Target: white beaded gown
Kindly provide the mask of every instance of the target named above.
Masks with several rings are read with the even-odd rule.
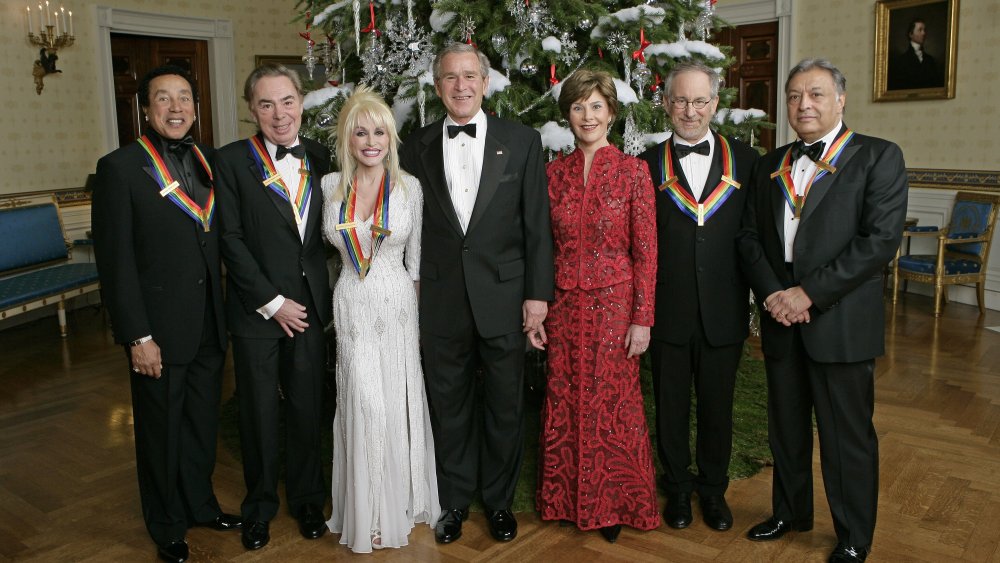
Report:
[[[423,521],[433,527],[440,515],[435,465],[434,448],[419,352],[417,302],[414,283],[419,277],[422,195],[419,182],[411,176],[403,176],[404,190],[395,185],[389,195],[388,228],[392,233],[384,240],[364,280],[360,278],[349,256],[341,231],[336,231],[342,202],[331,197],[339,181],[339,173],[329,174],[321,179],[325,200],[323,231],[327,240],[339,250],[343,266],[333,294],[333,314],[336,331],[336,409],[333,427],[332,514],[327,524],[331,532],[341,534],[340,543],[361,554],[380,548],[405,546],[414,524]],[[365,257],[371,257],[371,217],[365,220],[357,219],[358,237]]]

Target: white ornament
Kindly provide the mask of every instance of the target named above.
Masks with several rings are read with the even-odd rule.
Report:
[[[636,156],[642,152],[644,148],[641,134],[638,132],[633,115],[629,113],[626,119],[625,125],[625,129],[623,137],[623,152],[632,156]]]

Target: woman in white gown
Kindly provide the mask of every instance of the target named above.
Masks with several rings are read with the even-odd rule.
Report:
[[[408,535],[417,521],[434,525],[440,514],[435,468],[434,448],[418,346],[417,287],[419,277],[422,194],[417,180],[399,169],[397,150],[399,141],[392,112],[378,95],[361,86],[344,104],[338,118],[336,152],[342,171],[321,178],[325,201],[323,229],[326,239],[338,249],[344,264],[334,291],[333,312],[337,341],[336,378],[337,392],[333,434],[332,514],[327,527],[355,552],[366,553],[378,548],[407,546]]]

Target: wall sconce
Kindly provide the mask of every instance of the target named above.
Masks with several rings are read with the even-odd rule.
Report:
[[[38,4],[38,35],[34,33],[34,19],[30,6],[26,7],[28,34],[28,40],[31,45],[40,47],[39,52],[39,59],[34,62],[32,73],[36,89],[36,93],[40,95],[44,86],[43,77],[49,74],[62,73],[56,68],[57,54],[58,50],[73,44],[75,39],[73,32],[73,20],[72,11],[66,11],[63,6],[58,9],[50,8],[49,2],[45,0],[44,7]]]

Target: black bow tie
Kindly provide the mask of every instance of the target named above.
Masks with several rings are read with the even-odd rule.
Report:
[[[796,161],[803,156],[808,156],[811,160],[816,161],[820,159],[824,151],[825,143],[823,142],[817,142],[811,145],[807,145],[800,139],[793,144],[791,156],[792,163]]]
[[[694,145],[678,144],[674,144],[674,149],[679,159],[684,157],[692,153],[696,153],[707,156],[710,154],[710,143],[706,140]]]
[[[194,139],[189,135],[181,139],[168,142],[168,149],[172,152],[182,156],[185,153],[194,145]]]
[[[464,132],[471,137],[476,138],[476,123],[469,123],[465,125],[449,125],[447,126],[449,138],[455,138],[460,132]]]
[[[304,158],[306,152],[304,145],[300,144],[293,147],[277,146],[276,153],[276,159],[279,160],[283,159],[287,154],[291,154],[294,157],[300,160]]]

